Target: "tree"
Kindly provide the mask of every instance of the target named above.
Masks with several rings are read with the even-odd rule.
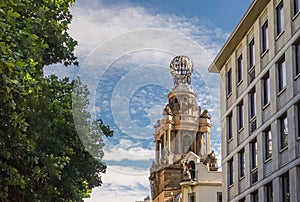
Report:
[[[71,201],[76,200],[88,193],[90,188],[102,184],[98,172],[105,172],[105,165],[99,161],[101,157],[101,150],[99,159],[92,159],[76,137],[75,129],[70,112],[71,100],[71,85],[64,81],[60,81],[55,78],[43,79],[43,66],[61,62],[66,65],[77,64],[76,57],[72,54],[77,43],[68,33],[68,26],[72,18],[69,9],[75,0],[2,0],[0,4],[0,102],[0,132],[1,136],[0,143],[0,201],[7,201],[33,201]],[[90,123],[92,128],[106,127],[98,121],[92,123],[88,118],[86,123]],[[94,132],[87,127],[85,135],[94,134]],[[91,167],[80,167],[84,159],[88,160],[85,164]],[[100,149],[102,145],[98,144],[93,146]],[[58,98],[57,94],[64,95]]]
[[[69,82],[68,79],[59,80],[54,75],[49,78],[44,80],[41,86],[41,92],[39,96],[28,99],[28,109],[25,114],[27,122],[31,126],[28,130],[29,138],[33,139],[35,144],[33,148],[30,152],[30,158],[34,160],[32,165],[27,172],[32,174],[26,177],[29,181],[26,191],[20,190],[23,195],[24,201],[32,200],[32,194],[36,195],[36,199],[42,201],[81,201],[83,197],[88,197],[91,189],[102,184],[100,173],[104,173],[106,168],[105,164],[100,161],[103,156],[102,147],[104,146],[102,136],[113,136],[113,131],[107,126],[105,126],[101,120],[93,121],[90,120],[90,114],[87,109],[88,105],[88,101],[87,97],[89,93],[86,86],[82,85],[80,80]],[[81,124],[85,130],[83,134],[86,142],[92,147],[94,152],[97,156],[92,156],[83,145],[77,133],[73,119],[72,110],[74,110],[72,106],[72,98],[73,92],[84,103],[81,107],[76,109],[84,118]],[[36,190],[32,193],[28,192],[27,190]],[[78,89],[75,93],[73,89]]]

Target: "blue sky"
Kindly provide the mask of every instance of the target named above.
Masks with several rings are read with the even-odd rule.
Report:
[[[67,76],[73,78],[80,76],[82,81],[87,84],[91,93],[90,99],[91,101],[90,110],[94,118],[100,118],[115,130],[115,136],[106,140],[104,161],[108,164],[107,172],[103,177],[103,186],[93,190],[92,197],[87,202],[105,201],[120,202],[133,202],[137,200],[141,200],[148,195],[148,184],[149,170],[154,156],[153,127],[156,121],[162,117],[162,111],[167,101],[167,95],[173,87],[172,79],[168,69],[170,61],[177,55],[187,55],[192,59],[195,69],[192,79],[192,87],[198,95],[197,102],[212,115],[212,145],[220,159],[219,91],[219,79],[217,74],[212,74],[207,72],[208,67],[251,3],[251,0],[244,1],[236,0],[227,1],[189,0],[182,1],[176,0],[129,0],[125,1],[115,0],[106,1],[96,0],[78,0],[72,9],[73,21],[70,27],[70,33],[79,43],[76,52],[80,63],[80,67],[72,67],[64,68],[60,64],[45,68],[45,74],[56,74],[62,77]]]

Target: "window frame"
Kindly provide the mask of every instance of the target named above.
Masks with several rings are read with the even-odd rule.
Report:
[[[243,81],[243,58],[241,53],[240,55],[237,59],[237,85]]]
[[[251,202],[258,202],[259,200],[258,190],[257,190],[251,193]]]
[[[270,182],[269,183],[265,185],[265,190],[266,198],[268,202],[273,201],[273,186],[272,181]]]
[[[276,36],[280,36],[279,35],[284,32],[284,8],[283,1],[282,1],[277,5],[276,10],[276,24],[277,28],[276,29]]]
[[[269,48],[269,33],[268,20],[266,20],[264,24],[263,24],[261,28],[262,34],[262,54],[266,52]]]
[[[281,190],[282,202],[289,202],[290,200],[290,187],[289,172],[285,173],[281,176]]]
[[[264,130],[265,148],[265,160],[268,160],[272,158],[272,153],[273,149],[272,138],[273,140],[272,133],[270,126],[265,132]]]
[[[227,117],[227,135],[228,141],[232,139],[233,137],[233,120],[232,113],[230,113]]]
[[[300,11],[300,0],[295,0],[293,1],[294,9],[294,16],[296,16]]]
[[[288,119],[287,114],[284,114],[284,115],[280,117],[279,128],[280,126],[280,148],[281,150],[286,148],[288,146]],[[285,129],[286,128],[287,128],[287,134],[285,134]],[[286,124],[286,126],[285,128],[285,124]]]
[[[252,140],[250,144],[251,144],[251,169],[252,170],[256,169],[258,166],[258,145],[256,137],[254,140]]]
[[[245,150],[243,149],[238,153],[239,157],[239,178],[241,179],[245,177]]]
[[[280,93],[283,89],[285,89],[287,84],[287,80],[286,75],[287,77],[286,70],[286,64],[285,57],[281,58],[277,63],[278,77],[278,89]]]
[[[295,47],[295,61],[296,69],[295,67],[296,75],[297,77],[300,73],[300,40],[296,42]]]
[[[255,88],[249,93],[250,95],[250,104],[249,102],[250,106],[250,111],[249,116],[250,114],[250,120],[254,118],[255,117],[257,112],[256,107],[257,107],[256,94]]]
[[[237,117],[238,121],[237,119],[238,127],[238,131],[239,131],[244,128],[244,106],[243,102],[242,102],[238,104],[237,107],[238,108],[237,111],[238,115]]]
[[[298,140],[300,137],[300,103],[297,103],[296,107],[297,109],[296,108],[297,116],[297,120],[298,126],[297,127],[299,128],[296,129],[298,134]]]
[[[263,78],[262,81],[263,79],[263,107],[269,104],[270,102],[270,95],[271,97],[270,90],[270,77],[268,72]]]
[[[249,68],[248,68],[249,70],[253,68],[255,65],[255,43],[254,38],[252,38],[248,45],[249,53]]]
[[[228,162],[228,183],[229,187],[233,185],[234,183],[234,170],[233,159],[230,159]]]
[[[226,89],[227,87],[226,92],[227,96],[231,95],[232,93],[232,86],[233,88],[232,81],[232,70],[231,68],[227,71],[226,76]]]

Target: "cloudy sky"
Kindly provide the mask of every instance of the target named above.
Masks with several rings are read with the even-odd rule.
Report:
[[[188,55],[192,60],[195,68],[192,78],[192,87],[198,95],[197,102],[204,109],[208,109],[212,117],[212,146],[220,158],[219,90],[219,84],[218,75],[207,72],[208,67],[253,0],[232,0],[228,1],[220,0],[211,1],[207,0],[146,0],[142,1],[134,0],[123,1],[119,0],[104,1],[100,0],[78,0],[71,10],[74,18],[70,28],[70,33],[79,43],[76,52],[80,63],[80,67],[64,67],[57,65],[45,68],[45,74],[56,74],[62,77],[67,76],[73,78],[79,76],[84,83],[88,85],[91,94],[90,98],[91,102],[90,109],[94,118],[100,118],[115,130],[114,137],[106,139],[105,153],[104,160],[108,166],[107,172],[103,177],[103,186],[93,190],[92,197],[86,202],[133,202],[145,198],[149,193],[149,168],[154,158],[153,126],[162,116],[162,111],[167,102],[167,95],[173,87],[172,78],[169,72],[169,63],[177,55]]]

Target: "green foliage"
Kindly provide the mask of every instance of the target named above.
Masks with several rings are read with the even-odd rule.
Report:
[[[101,148],[103,147],[102,134],[110,136],[113,132],[100,121],[91,121],[87,108],[88,102],[87,98],[88,92],[85,86],[79,83],[71,82],[67,80],[59,80],[55,77],[43,78],[43,66],[61,62],[65,65],[78,64],[73,52],[77,42],[68,35],[68,27],[72,17],[68,8],[73,4],[75,0],[1,0],[0,5],[0,104],[0,201],[81,201],[81,197],[86,197],[93,187],[101,185],[100,173],[105,171],[106,166],[100,161],[103,155]],[[83,132],[85,139],[97,154],[96,159],[84,149],[76,132],[72,114],[72,97],[74,93],[83,101],[77,111],[83,114],[82,124],[86,126]],[[77,85],[78,92],[73,92],[73,85]],[[99,129],[103,128],[104,133],[100,133]]]

